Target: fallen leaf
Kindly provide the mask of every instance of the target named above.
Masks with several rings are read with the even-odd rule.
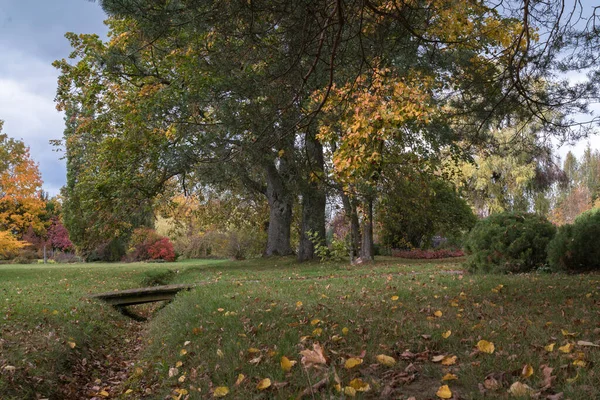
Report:
[[[585,367],[587,366],[587,362],[586,361],[581,359],[576,359],[578,360],[573,361],[573,365],[577,366],[578,367]]]
[[[224,354],[222,350],[221,349],[217,349],[217,355],[219,358],[223,358],[224,356]]]
[[[445,339],[447,339],[452,333],[452,331],[450,330],[446,330],[448,331],[443,332],[441,336]]]
[[[343,335],[347,335],[349,333],[349,329],[347,327],[343,327],[345,328],[342,328],[342,333]]]
[[[448,357],[444,357],[444,358],[441,362],[442,365],[448,366],[456,364],[457,356],[446,356]]]
[[[319,319],[313,319],[310,324],[314,326],[315,325],[319,324],[322,321]]]
[[[237,386],[238,386],[244,381],[245,377],[245,375],[243,374],[239,374],[236,381],[234,385]]]
[[[477,347],[480,352],[482,352],[490,354],[494,353],[495,349],[494,343],[486,341],[487,340],[481,340],[477,343]]]
[[[571,352],[573,348],[573,345],[570,343],[568,343],[564,345],[560,347],[559,346],[559,351],[560,351],[566,354]]]
[[[521,375],[523,378],[527,378],[533,375],[534,371],[532,366],[528,364],[526,364],[523,368],[521,374]]]
[[[270,387],[271,385],[271,380],[268,378],[267,378],[260,380],[256,387],[256,389],[260,390],[264,390]]]
[[[349,382],[349,386],[353,388],[358,392],[365,392],[370,390],[371,389],[370,385],[359,378],[355,378]]]
[[[399,296],[395,295],[391,297],[392,302],[393,301],[395,301],[399,300]]]
[[[351,369],[361,364],[362,364],[363,360],[359,358],[355,357],[351,357],[346,360],[344,366],[347,369]]]
[[[317,343],[313,343],[313,350],[304,350],[299,353],[303,356],[301,362],[306,369],[312,366],[317,366],[321,364],[326,364],[327,362],[322,347]]]
[[[97,393],[100,396],[105,397],[109,397],[109,393],[105,390],[103,390]]]
[[[458,376],[454,374],[450,373],[447,373],[447,374],[443,376],[441,380],[444,381],[457,380],[458,378]]]
[[[600,347],[600,345],[587,341],[586,341],[581,340],[577,342],[577,345],[582,346]]]
[[[280,363],[282,370],[286,371],[284,372],[289,372],[293,366],[298,362],[289,360],[286,356],[282,356],[281,359]]]
[[[451,391],[448,385],[444,385],[440,387],[436,393],[436,396],[442,399],[449,399],[453,396]]]
[[[563,329],[561,329],[561,332],[563,336],[568,337],[574,337],[578,335],[578,333],[568,332],[567,330]]]
[[[355,397],[356,395],[356,391],[353,387],[347,386],[344,389],[344,393],[346,396]]]
[[[182,356],[187,354],[187,350],[185,349],[181,349],[180,351],[180,355]]]
[[[438,310],[434,312],[434,316],[440,318],[438,317],[442,317],[443,314],[442,311]]]
[[[575,382],[578,378],[579,376],[579,372],[578,370],[575,377],[566,379],[566,382],[571,383]]]
[[[528,396],[533,393],[533,389],[527,385],[520,382],[516,382],[514,383],[513,383],[508,391],[510,394],[516,397],[523,397]]]
[[[545,346],[544,345],[544,349],[548,352],[553,352],[555,344],[556,343],[552,343],[550,344],[549,344]]]
[[[181,361],[177,361],[175,365],[176,368],[178,368],[182,366],[183,364],[183,362]]]
[[[216,387],[213,392],[213,397],[217,397],[218,398],[226,396],[229,392],[229,391],[228,387],[224,386],[218,386],[220,387]]]
[[[483,385],[485,389],[493,391],[497,390],[502,387],[502,383],[498,381],[498,380],[491,376],[489,376],[485,378]]]
[[[396,364],[396,360],[392,357],[382,354],[378,355],[377,354],[376,358],[378,362],[379,363],[390,367],[395,365]]]

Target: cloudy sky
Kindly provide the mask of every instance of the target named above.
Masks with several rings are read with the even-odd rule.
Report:
[[[67,32],[106,34],[107,30],[103,23],[106,16],[97,2],[85,0],[0,0],[0,119],[5,120],[4,131],[11,137],[24,140],[26,144],[30,146],[32,157],[39,163],[44,182],[44,189],[52,195],[56,195],[65,182],[65,165],[59,154],[49,144],[49,140],[62,138],[63,116],[55,110],[54,99],[58,72],[51,66],[52,61],[67,57],[71,49],[63,35]],[[575,146],[574,151],[578,155],[582,153],[585,146],[584,142]],[[590,140],[594,148],[600,148],[600,138],[595,137]],[[562,148],[558,153],[564,155],[568,148]]]
[[[14,138],[21,139],[30,146],[33,159],[39,163],[44,183],[44,189],[52,195],[56,195],[65,182],[65,166],[60,153],[55,152],[49,144],[49,139],[61,139],[64,124],[62,114],[56,111],[54,101],[58,72],[50,65],[54,60],[68,57],[70,46],[64,36],[66,32],[106,34],[107,30],[103,23],[106,16],[98,3],[85,0],[0,0],[0,119],[5,121],[3,132]]]

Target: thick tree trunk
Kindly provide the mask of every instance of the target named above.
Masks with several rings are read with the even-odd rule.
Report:
[[[351,245],[350,254],[351,262],[353,262],[355,258],[359,256],[359,251],[361,242],[361,238],[359,221],[355,202],[346,194],[342,192],[342,201],[344,209],[346,216],[349,220],[350,226],[350,247]]]
[[[302,198],[302,214],[301,231],[298,255],[298,260],[301,262],[315,258],[315,246],[308,236],[310,232],[318,234],[317,240],[325,241],[325,218],[326,196],[320,178],[315,178],[309,173],[307,177],[307,182],[303,185]],[[310,171],[313,173],[319,173],[323,171],[324,165],[323,149],[320,143],[313,139],[306,138],[306,152],[309,158]]]
[[[373,227],[373,201],[370,199],[365,202],[364,217],[362,223],[362,243],[360,253],[360,258],[362,262],[374,261]]]
[[[267,246],[265,252],[265,256],[289,255],[293,253],[290,243],[290,235],[292,218],[293,196],[276,167],[271,164],[266,167],[267,187],[266,194],[270,210],[268,232]]]

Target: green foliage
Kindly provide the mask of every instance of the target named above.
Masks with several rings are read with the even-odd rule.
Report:
[[[409,249],[429,246],[433,235],[439,235],[451,238],[455,241],[476,224],[476,218],[465,200],[460,197],[452,185],[439,179],[432,179],[422,176],[400,181],[389,191],[385,194],[378,206],[378,218],[381,228],[380,232],[382,244],[389,247],[400,249]]]
[[[465,245],[465,250],[469,255],[467,263],[470,270],[474,272],[515,273],[528,272],[544,266],[546,262],[546,247],[556,232],[556,228],[545,218],[534,214],[505,212],[505,213],[495,214],[478,222],[468,235]]]
[[[600,209],[596,208],[584,213],[577,217],[573,223],[561,226],[558,230],[555,237],[548,245],[548,261],[551,267],[556,270],[564,270],[578,272],[593,270],[600,270]]]
[[[143,286],[155,286],[166,285],[170,283],[173,279],[175,275],[174,271],[170,269],[151,269],[144,272],[140,284]]]
[[[333,234],[333,236],[329,245],[327,245],[326,240],[320,236],[317,232],[310,231],[307,233],[309,240],[313,243],[315,250],[315,254],[321,262],[332,261],[341,261],[347,259],[350,253],[350,243],[348,243],[349,235],[342,239]]]

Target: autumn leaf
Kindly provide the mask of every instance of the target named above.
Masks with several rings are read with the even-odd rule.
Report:
[[[600,347],[600,345],[587,341],[579,340],[577,343],[577,345],[582,346],[599,347]]]
[[[346,386],[344,389],[344,393],[346,396],[355,397],[356,395],[356,389],[350,386]]]
[[[245,377],[245,375],[243,374],[239,374],[236,381],[234,385],[237,386],[238,386],[244,381]]]
[[[351,357],[346,360],[344,366],[347,369],[351,369],[361,364],[362,364],[363,360],[359,358],[355,357]]]
[[[342,328],[342,333],[343,335],[347,335],[349,333],[349,329],[347,327],[343,327],[345,328]]]
[[[441,380],[443,381],[456,380],[458,379],[458,376],[454,374],[450,373],[447,373],[447,374],[443,376]]]
[[[185,349],[181,349],[180,351],[180,355],[183,356],[187,354],[187,350]]]
[[[481,340],[477,343],[477,347],[480,352],[491,354],[495,352],[495,347],[493,343],[485,340]]]
[[[434,312],[434,316],[440,318],[438,317],[442,317],[443,314],[442,311],[438,310]]]
[[[223,358],[224,356],[224,354],[222,350],[221,349],[217,349],[217,355],[219,358]]]
[[[264,390],[270,387],[271,385],[271,380],[268,378],[267,378],[260,380],[256,387],[256,389],[260,390]]]
[[[451,336],[452,332],[451,330],[448,330],[444,332],[443,331],[442,336],[445,340],[446,339],[450,336]]]
[[[560,351],[566,354],[571,352],[573,348],[573,345],[570,343],[568,343],[564,345],[560,347],[559,346],[559,351]]]
[[[229,392],[229,388],[225,386],[218,386],[220,387],[216,387],[213,392],[213,397],[218,397],[216,398],[225,397]]]
[[[585,360],[581,359],[578,359],[572,362],[573,365],[579,367],[585,367],[587,366],[587,362]]]
[[[391,297],[392,302],[393,301],[395,301],[399,300],[399,296],[395,295]]]
[[[447,356],[449,357],[444,357],[444,358],[441,362],[442,365],[448,366],[456,364],[457,356]]]
[[[533,393],[533,389],[527,385],[520,382],[514,382],[510,387],[508,391],[510,394],[516,397],[523,397],[528,396]]]
[[[552,343],[550,344],[549,344],[545,346],[544,345],[544,349],[548,352],[553,352],[555,344],[556,343]]]
[[[314,326],[315,325],[319,324],[322,321],[319,319],[314,319],[309,323]]]
[[[349,382],[349,386],[353,388],[358,392],[365,392],[371,390],[370,385],[359,378],[355,378]]]
[[[317,343],[313,343],[313,350],[304,350],[300,352],[302,356],[301,362],[306,369],[312,366],[317,366],[321,364],[325,364],[327,363],[322,347]]]
[[[289,360],[286,356],[282,356],[281,359],[280,364],[283,371],[288,372],[290,371],[293,366],[298,362]]]
[[[69,341],[68,343],[67,341],[67,343],[71,349],[74,349],[76,347],[76,343],[74,342]]]
[[[379,363],[390,367],[395,365],[396,364],[396,360],[392,357],[382,354],[378,355],[377,354],[376,358],[378,362]]]
[[[526,364],[523,368],[521,374],[521,375],[523,378],[527,378],[533,375],[534,371],[532,366],[528,364]]]
[[[574,337],[578,335],[578,333],[570,332],[564,329],[561,329],[561,332],[564,337]]]
[[[444,385],[440,387],[436,393],[436,396],[442,399],[449,399],[453,396],[451,391],[448,385]]]

